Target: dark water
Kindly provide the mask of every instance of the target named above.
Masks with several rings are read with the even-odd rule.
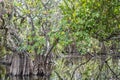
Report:
[[[87,59],[85,58],[86,59],[78,58],[64,58],[64,59],[62,58],[55,60],[55,64],[54,64],[55,66],[52,72],[50,77],[46,77],[34,76],[24,76],[20,77],[16,76],[5,76],[5,74],[4,70],[0,69],[0,80],[72,80],[70,79],[75,80],[120,80],[120,59],[111,60],[113,59],[108,57],[108,58],[105,59],[105,60],[98,57],[95,58],[93,58],[89,60],[87,57]],[[0,68],[5,68],[4,66],[0,65]],[[106,62],[107,60],[107,64]]]
[[[25,77],[21,76],[2,76],[0,79],[1,80],[51,80],[47,77],[43,77],[37,76],[23,76]]]
[[[44,77],[38,76],[32,76],[34,75],[28,76],[16,76],[6,75],[5,72],[6,74],[5,66],[1,64],[0,65],[0,80],[53,80],[55,79],[50,79],[50,76],[45,77],[44,75]]]

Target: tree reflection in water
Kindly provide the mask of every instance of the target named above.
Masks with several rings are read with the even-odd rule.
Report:
[[[5,76],[3,77],[4,76],[0,77],[0,80],[49,80],[49,77],[45,77],[35,76]]]
[[[83,57],[75,58],[61,58],[57,59],[55,63],[56,63],[50,76],[50,77],[31,76],[5,76],[4,69],[2,71],[2,67],[1,66],[0,73],[0,80],[120,80],[120,70],[119,72],[120,68],[120,59],[116,58],[115,59],[110,56],[106,57],[103,55],[104,56],[99,56],[93,57],[89,59],[88,60],[88,56],[87,58],[82,56]],[[105,59],[102,58],[105,57]]]

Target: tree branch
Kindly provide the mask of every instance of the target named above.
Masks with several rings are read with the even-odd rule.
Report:
[[[88,59],[87,61],[80,64],[75,68],[73,72],[70,80],[73,80],[74,75],[77,69],[81,66],[89,62],[92,58]]]
[[[116,78],[120,80],[120,79],[116,73],[112,70],[110,66],[109,66],[107,61],[105,61],[106,64],[109,69],[113,74],[113,76],[114,74]]]
[[[59,79],[59,80],[63,80],[63,79],[59,74],[57,71],[54,71],[57,75]]]
[[[59,40],[59,38],[57,38],[53,44],[46,53],[45,62],[46,63],[48,57],[51,52],[58,42]]]

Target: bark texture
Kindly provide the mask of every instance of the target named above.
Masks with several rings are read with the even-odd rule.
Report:
[[[21,54],[14,54],[13,57],[12,62],[11,60],[10,73],[12,75],[28,75],[32,74],[33,63],[32,62],[29,56],[30,55],[19,53]]]

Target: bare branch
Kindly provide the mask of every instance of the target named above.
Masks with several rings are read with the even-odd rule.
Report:
[[[77,69],[83,65],[87,64],[92,58],[88,59],[87,61],[80,64],[75,68],[71,76],[71,79],[69,80],[73,80],[74,75]]]
[[[114,72],[109,65],[107,61],[105,61],[106,64],[109,69],[113,74],[113,76],[114,74],[116,78],[120,80],[119,76],[118,78],[119,75]]]

